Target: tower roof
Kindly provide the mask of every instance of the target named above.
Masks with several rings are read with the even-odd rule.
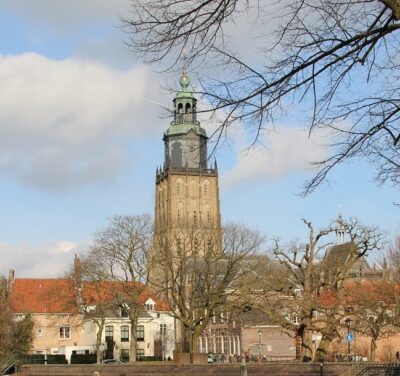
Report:
[[[193,92],[189,89],[190,81],[188,73],[183,69],[180,79],[179,78],[180,90],[176,94],[174,99],[175,111],[175,115],[170,127],[165,132],[164,136],[179,135],[188,134],[191,130],[197,135],[205,138],[207,137],[206,130],[200,126],[200,124],[196,119],[196,99],[193,95]],[[186,106],[190,106],[188,112]]]
[[[185,134],[190,133],[188,132],[192,130],[195,134],[200,135],[206,138],[207,137],[206,130],[197,124],[189,123],[179,123],[177,124],[173,123],[173,125],[168,128],[165,132],[165,136],[167,136]]]

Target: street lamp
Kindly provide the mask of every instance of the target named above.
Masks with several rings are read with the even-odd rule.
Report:
[[[260,360],[262,355],[261,352],[261,336],[262,332],[260,331],[258,331],[259,339],[259,354]]]
[[[350,343],[352,339],[352,336],[350,332],[350,328],[351,320],[350,318],[346,318],[345,322],[347,329],[347,335],[346,339],[347,343],[347,360],[350,361]]]

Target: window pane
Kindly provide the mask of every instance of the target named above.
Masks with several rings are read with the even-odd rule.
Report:
[[[137,359],[139,359],[144,356],[144,349],[137,349],[136,352]]]
[[[69,339],[70,337],[70,327],[66,326],[62,326],[62,328],[61,326],[59,331],[60,335],[60,338],[63,339]]]
[[[108,325],[108,326],[105,327],[105,337],[113,337],[113,326]]]
[[[167,333],[167,325],[165,324],[160,324],[160,335],[163,337],[165,337]]]
[[[121,356],[120,357],[122,361],[126,362],[130,360],[129,355],[129,349],[121,349],[121,354],[120,352]]]
[[[136,332],[137,336],[137,341],[144,341],[144,326],[140,325],[139,325],[138,324]]]
[[[121,342],[128,342],[129,340],[129,326],[121,326]]]

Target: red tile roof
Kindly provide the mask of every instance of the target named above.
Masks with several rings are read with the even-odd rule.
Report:
[[[30,279],[16,278],[12,286],[10,302],[13,311],[17,313],[22,313],[26,312],[35,313],[77,313],[78,311],[75,286],[72,279],[63,278],[53,279]],[[86,305],[95,305],[99,302],[113,299],[115,292],[119,291],[123,292],[122,284],[116,281],[106,281],[98,285],[86,281],[83,285],[83,303]],[[148,298],[152,298],[156,304],[155,309],[158,311],[170,311],[169,307],[167,303],[158,298],[154,292],[146,287],[140,294],[138,298],[139,303],[144,305]]]
[[[52,279],[29,279],[17,278],[13,283],[10,297],[11,307],[14,312],[23,313],[21,312],[40,313],[77,313],[76,301],[74,288],[72,280],[66,278]]]
[[[345,281],[342,293],[342,301],[339,303],[344,306],[346,305],[359,304],[363,297],[371,299],[384,300],[391,299],[395,293],[400,293],[400,285],[395,282],[378,279],[365,280],[357,279],[350,279]],[[325,290],[319,297],[319,303],[324,307],[328,308],[336,303],[337,296],[334,290]]]

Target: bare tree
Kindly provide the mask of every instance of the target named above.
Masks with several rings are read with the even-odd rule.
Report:
[[[396,281],[400,281],[400,235],[396,235],[395,238],[392,243],[389,247],[387,253],[387,258],[389,262],[389,271],[391,275]]]
[[[104,331],[106,320],[114,317],[118,308],[114,293],[114,289],[110,285],[110,281],[103,279],[103,273],[99,273],[98,266],[98,262],[90,254],[88,258],[80,258],[75,256],[74,264],[71,272],[69,276],[73,281],[74,293],[65,298],[68,306],[76,306],[84,321],[90,322],[96,327],[96,340],[95,347],[97,363],[101,363],[102,357],[102,336]],[[73,299],[73,303],[68,301]]]
[[[268,0],[179,0],[131,0],[132,13],[122,21],[129,36],[128,43],[134,52],[150,63],[166,62],[170,68],[207,62],[213,69],[205,69],[207,77],[200,77],[201,90],[212,114],[223,109],[224,118],[220,124],[218,138],[233,124],[240,122],[258,138],[260,133],[270,122],[279,117],[289,102],[301,103],[303,107],[310,108],[310,132],[319,127],[329,130],[331,138],[331,153],[327,158],[316,163],[317,172],[306,185],[304,193],[310,193],[325,180],[332,168],[353,158],[364,157],[376,165],[378,181],[397,184],[400,174],[398,147],[400,136],[399,128],[400,104],[398,83],[400,76],[399,56],[400,0],[363,0],[359,1],[339,0],[286,0],[275,3]],[[259,31],[253,40],[262,41],[257,59],[249,59],[249,53],[239,54],[227,30],[234,20],[241,17],[253,17],[254,30]],[[271,25],[276,25],[271,33]]]
[[[209,322],[212,317],[220,315],[221,311],[229,311],[228,307],[237,303],[238,296],[235,285],[249,270],[246,264],[246,260],[249,255],[258,250],[263,241],[259,233],[240,225],[229,224],[224,227],[222,235],[222,248],[220,231],[210,228],[210,230],[193,228],[171,230],[157,234],[154,243],[155,250],[152,265],[154,271],[151,281],[152,287],[164,297],[170,306],[172,313],[180,324],[181,351],[189,353],[191,362],[196,348],[197,339]]]
[[[359,281],[353,284],[349,290],[347,299],[351,301],[352,307],[352,314],[356,326],[355,330],[360,333],[366,335],[371,338],[370,347],[370,360],[375,361],[377,345],[377,339],[386,338],[397,333],[400,323],[399,309],[398,286],[391,281],[373,280],[368,281]]]
[[[125,307],[131,324],[130,361],[136,361],[137,336],[136,331],[137,324],[140,311],[143,310],[143,305],[139,298],[145,289],[147,284],[147,259],[152,237],[152,221],[150,216],[146,215],[139,215],[137,216],[116,216],[111,219],[108,227],[98,232],[95,236],[87,258],[87,265],[94,267],[91,271],[92,275],[96,275],[96,281],[108,281],[112,287],[112,303],[117,306]]]
[[[331,234],[338,230],[333,225],[316,231],[311,222],[303,219],[308,231],[308,240],[305,244],[293,243],[283,247],[277,240],[272,250],[275,257],[284,268],[274,273],[269,273],[263,282],[265,287],[262,291],[266,291],[264,298],[268,302],[263,305],[270,315],[286,329],[302,340],[303,355],[311,358],[325,356],[332,341],[339,335],[344,309],[344,283],[349,277],[349,272],[357,261],[364,256],[375,250],[380,249],[382,236],[375,228],[369,228],[360,224],[355,220],[341,222],[341,229],[346,232],[350,238],[349,242],[334,247],[338,247],[333,251]],[[318,349],[314,353],[312,346],[312,335],[315,331],[321,333],[322,337]]]

